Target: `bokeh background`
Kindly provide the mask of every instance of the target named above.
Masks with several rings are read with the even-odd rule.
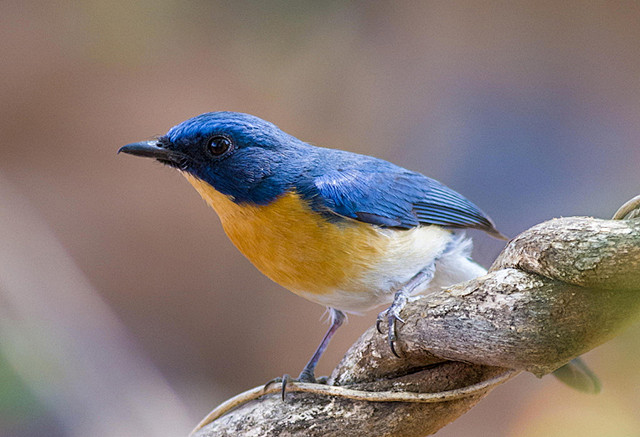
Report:
[[[118,146],[159,135],[182,120],[206,111],[231,110],[255,114],[308,142],[382,157],[440,180],[470,198],[492,216],[503,232],[512,235],[551,217],[577,215],[610,217],[622,203],[640,193],[640,8],[634,1],[427,1],[423,2],[267,1],[30,1],[2,0],[0,12],[0,436],[183,435],[220,401],[283,373],[298,374],[327,327],[321,321],[324,309],[294,296],[259,274],[229,243],[213,213],[178,173],[146,160],[115,154]],[[585,357],[605,384],[599,397],[576,393],[551,378],[523,375],[494,391],[484,402],[438,434],[444,436],[640,436],[640,328],[636,325]],[[328,374],[347,348],[376,317],[355,317],[340,331],[319,365],[319,374]],[[475,258],[488,267],[504,243],[475,232]]]

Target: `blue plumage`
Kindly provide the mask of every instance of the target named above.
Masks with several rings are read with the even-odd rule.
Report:
[[[311,146],[282,131],[273,124],[251,115],[232,112],[211,112],[186,120],[155,141],[146,141],[125,145],[119,151],[156,160],[182,171],[207,202],[216,209],[227,234],[243,253],[270,278],[309,300],[329,306],[332,324],[298,379],[313,383],[315,367],[333,335],[345,318],[344,311],[360,312],[388,302],[392,305],[379,316],[378,323],[386,318],[389,345],[396,356],[396,323],[409,296],[418,292],[425,292],[477,277],[486,271],[470,259],[471,242],[440,227],[481,229],[499,238],[504,238],[480,209],[459,194],[434,180],[377,158],[343,151]],[[583,363],[575,361],[561,368],[566,376],[560,379],[575,387],[575,380],[590,390],[599,390],[599,381]]]
[[[313,383],[316,364],[335,332],[345,319],[344,311],[363,311],[384,303],[392,303],[380,316],[378,321],[386,319],[389,345],[395,355],[396,323],[409,296],[418,292],[425,292],[477,277],[486,271],[470,259],[470,240],[439,228],[444,227],[481,229],[499,238],[503,238],[486,215],[467,199],[435,180],[373,157],[337,150],[311,146],[282,131],[273,124],[251,115],[231,112],[214,112],[196,116],[174,127],[155,141],[145,141],[126,145],[119,150],[134,155],[152,158],[182,171],[207,202],[216,209],[227,234],[243,253],[268,276],[293,291],[330,309],[332,325],[298,379]],[[592,390],[599,390],[599,381],[583,363],[572,363],[562,368],[571,378],[570,386],[576,380]],[[342,226],[346,220],[354,226]]]
[[[311,146],[284,132],[271,123],[247,114],[228,112],[217,112],[199,115],[176,126],[156,141],[131,143],[120,150],[135,155],[154,158],[183,172],[206,201],[217,211],[226,232],[237,247],[265,274],[297,294],[331,308],[332,325],[299,377],[301,381],[314,381],[314,369],[330,339],[345,317],[343,311],[361,312],[387,302],[392,304],[380,317],[388,321],[388,337],[391,350],[395,354],[396,322],[401,320],[400,313],[409,296],[474,278],[486,271],[469,258],[470,241],[441,228],[477,228],[500,237],[490,219],[468,200],[435,180],[376,158],[343,151]]]
[[[489,218],[472,203],[459,194],[438,182],[421,174],[413,172],[376,158],[330,149],[320,149],[319,156],[320,163],[316,169],[318,175],[311,180],[313,187],[301,186],[296,187],[303,193],[316,193],[319,198],[312,203],[316,209],[321,211],[323,206],[338,215],[381,226],[409,229],[422,224],[434,224],[444,226],[462,228],[466,227],[483,229],[490,233],[496,233],[495,229]]]
[[[172,128],[162,140],[189,157],[189,164],[185,170],[206,181],[222,193],[232,196],[235,202],[266,205],[285,193],[294,190],[301,194],[315,211],[335,220],[345,217],[380,226],[408,229],[425,223],[458,228],[478,228],[500,237],[491,221],[479,208],[459,194],[434,180],[377,158],[339,150],[311,146],[284,132],[271,123],[247,114],[227,112],[216,112],[199,115]],[[202,143],[215,134],[223,134],[231,138],[235,145],[233,152],[222,159],[212,161]]]
[[[282,131],[273,124],[252,115],[229,112],[212,112],[194,117],[174,127],[164,136],[159,139],[160,143],[183,156],[187,157],[183,170],[207,182],[222,193],[233,197],[235,202],[259,205],[267,205],[293,187],[296,180],[313,159],[313,147]],[[219,157],[212,157],[207,151],[207,141],[214,135],[223,135],[233,141],[233,149],[229,154]]]

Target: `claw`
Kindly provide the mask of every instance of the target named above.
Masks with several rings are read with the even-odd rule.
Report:
[[[328,377],[326,376],[320,377],[316,379],[313,375],[308,374],[303,371],[298,378],[291,378],[290,374],[285,374],[281,377],[277,377],[270,380],[264,385],[263,390],[264,392],[268,389],[270,385],[278,383],[282,383],[281,391],[281,395],[283,402],[285,401],[286,391],[288,385],[292,382],[300,382],[311,383],[326,384]]]
[[[388,328],[387,333],[389,346],[392,352],[396,357],[401,358],[396,349],[395,345],[397,338],[396,330],[397,322],[404,323],[406,322],[398,315],[404,304],[399,305],[394,302],[394,305],[379,314],[376,324],[376,328],[380,334],[384,334],[382,328],[382,324],[385,319],[387,320]]]
[[[270,385],[278,383],[281,383],[286,375],[286,374],[282,377],[277,377],[270,380],[266,382],[263,388],[263,391],[266,391],[269,387]]]
[[[315,383],[320,384],[326,385],[328,381],[329,377],[327,376],[319,376],[321,377],[317,377]]]
[[[386,310],[380,313],[376,323],[376,327],[379,333],[384,334],[381,328],[382,322],[385,318],[387,320],[388,328],[387,333],[389,346],[392,352],[396,357],[401,358],[401,357],[396,349],[396,343],[397,337],[396,330],[398,322],[404,324],[405,320],[400,317],[400,312],[405,305],[407,300],[406,296],[404,294],[398,293],[391,306]]]
[[[285,401],[285,398],[286,388],[288,384],[292,379],[289,374],[285,374],[281,377],[277,377],[270,380],[264,385],[263,390],[264,392],[268,389],[270,385],[278,383],[282,383],[281,394],[282,400]]]
[[[395,345],[397,338],[396,330],[397,322],[406,323],[396,312],[395,308],[390,308],[388,316],[388,339],[391,351],[397,358],[401,358],[401,357],[396,350]]]
[[[289,375],[288,374],[284,374],[282,378],[282,382],[281,397],[283,402],[285,402],[286,390],[288,383],[291,379]]]
[[[385,314],[386,316],[386,311],[382,311],[378,316],[376,323],[376,328],[379,334],[383,334],[383,330],[381,329],[381,325],[383,321],[384,316],[382,315]]]
[[[396,320],[403,324],[406,323],[404,319],[401,318],[399,314],[394,314],[390,316],[389,317],[389,318],[394,320],[394,324]]]
[[[387,331],[389,345],[392,352],[396,357],[401,358],[396,349],[395,345],[397,338],[396,330],[397,322],[404,324],[405,320],[400,317],[400,313],[408,301],[410,294],[421,284],[430,281],[434,273],[435,265],[432,264],[418,273],[395,293],[393,302],[389,308],[379,314],[376,323],[376,328],[380,334],[383,334],[381,327],[382,322],[386,317],[388,325],[388,333]]]
[[[395,344],[395,340],[390,340],[389,343],[390,348],[393,354],[394,355],[398,358],[402,358],[401,357],[396,351],[394,344]]]

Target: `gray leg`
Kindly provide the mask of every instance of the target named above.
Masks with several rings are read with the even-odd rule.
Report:
[[[344,313],[333,308],[329,308],[331,316],[331,325],[325,335],[315,352],[298,377],[298,381],[305,382],[314,382],[316,381],[314,376],[315,368],[320,358],[326,349],[332,337],[344,321],[346,317]]]
[[[273,383],[282,382],[282,388],[281,395],[284,402],[285,396],[287,384],[291,381],[296,382],[316,382],[314,374],[318,362],[328,345],[333,335],[342,324],[346,318],[345,314],[341,311],[333,308],[329,308],[331,319],[331,325],[311,358],[302,371],[297,379],[292,379],[287,373],[281,377],[275,378],[267,382],[264,387],[265,389]]]
[[[404,323],[404,320],[400,317],[400,313],[406,304],[413,291],[422,284],[427,283],[433,278],[435,271],[435,263],[432,264],[419,272],[400,288],[395,293],[393,302],[389,308],[379,314],[376,325],[379,332],[382,334],[381,325],[383,320],[386,318],[388,323],[388,340],[392,353],[399,358],[400,357],[395,348],[395,343],[397,339],[396,328],[396,322]]]

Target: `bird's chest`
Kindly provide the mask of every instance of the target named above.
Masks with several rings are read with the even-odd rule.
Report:
[[[284,287],[313,301],[340,308],[340,305],[332,305],[331,299],[343,293],[368,295],[392,292],[394,286],[409,279],[428,263],[432,262],[448,241],[449,233],[437,227],[427,227],[404,231],[384,229],[354,220],[329,221],[315,212],[295,193],[287,193],[268,205],[262,206],[237,204],[206,183],[187,175],[187,178],[201,195],[217,212],[227,235],[241,252],[264,274]],[[366,306],[373,300],[368,296]]]
[[[237,248],[263,273],[271,279],[294,292],[318,293],[322,294],[336,288],[341,288],[381,255],[377,242],[378,236],[371,226],[352,221],[332,223],[316,213],[295,193],[287,193],[268,205],[260,206],[234,203],[229,197],[218,192],[208,184],[187,175],[187,178],[201,195],[216,211],[228,236]]]

